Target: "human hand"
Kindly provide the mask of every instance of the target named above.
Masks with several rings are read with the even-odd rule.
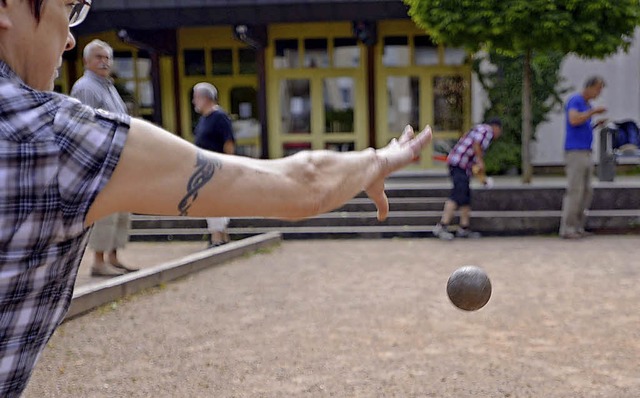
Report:
[[[407,126],[399,139],[394,139],[386,146],[376,151],[379,166],[376,176],[373,181],[365,190],[366,193],[376,206],[378,212],[377,216],[380,221],[385,220],[388,214],[389,208],[388,199],[384,190],[384,182],[386,177],[393,172],[398,170],[410,164],[418,159],[421,151],[431,142],[432,136],[432,132],[430,126],[426,126],[422,132],[415,136],[412,126]]]
[[[607,108],[603,106],[598,106],[594,108],[592,108],[592,114],[601,114],[607,112]]]

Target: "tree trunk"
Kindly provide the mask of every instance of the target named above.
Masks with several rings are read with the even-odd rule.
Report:
[[[531,91],[532,87],[531,74],[531,61],[532,55],[531,50],[526,50],[523,66],[522,106],[522,145],[521,149],[522,169],[522,182],[526,184],[531,183],[533,171],[531,163],[530,146],[532,135],[532,112]]]

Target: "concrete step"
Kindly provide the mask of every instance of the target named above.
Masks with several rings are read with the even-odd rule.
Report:
[[[374,212],[365,212],[354,218],[352,213],[346,213],[346,218],[340,213],[332,213],[299,222],[293,222],[271,219],[233,218],[228,232],[236,239],[272,231],[281,232],[286,239],[329,238],[358,238],[417,237],[430,236],[433,227],[440,218],[441,212],[400,212],[391,216],[384,222],[378,222]],[[475,229],[487,235],[516,235],[558,233],[561,211],[478,211],[472,213],[472,224]],[[590,230],[613,232],[640,232],[640,210],[590,210],[587,215],[587,226]],[[135,228],[130,231],[130,240],[135,241],[196,240],[206,240],[209,234],[205,226],[191,228]],[[203,223],[203,219],[191,219]]]

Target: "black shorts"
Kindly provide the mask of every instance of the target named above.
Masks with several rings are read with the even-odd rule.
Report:
[[[453,188],[450,195],[450,199],[455,202],[459,206],[470,206],[471,201],[470,178],[465,169],[455,166],[449,166],[450,176],[453,183]]]

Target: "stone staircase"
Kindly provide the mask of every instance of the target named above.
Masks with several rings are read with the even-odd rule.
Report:
[[[378,223],[374,205],[363,195],[358,196],[342,207],[332,212],[297,222],[260,218],[232,218],[228,232],[235,238],[241,238],[272,231],[280,231],[285,239],[363,238],[429,237],[434,226],[440,218],[444,203],[449,193],[449,185],[444,180],[428,181],[406,181],[395,179],[388,184],[387,192],[390,203],[390,213],[388,219]],[[560,184],[544,186],[525,186],[514,184],[495,187],[491,189],[476,186],[473,193],[472,227],[486,235],[525,235],[558,233],[564,187]],[[601,233],[617,233],[640,232],[640,184],[598,183],[595,188],[594,201],[588,215],[588,228]],[[192,218],[147,216],[135,215],[132,220],[131,240],[140,241],[183,240],[202,240],[207,238],[206,222],[202,219]]]

